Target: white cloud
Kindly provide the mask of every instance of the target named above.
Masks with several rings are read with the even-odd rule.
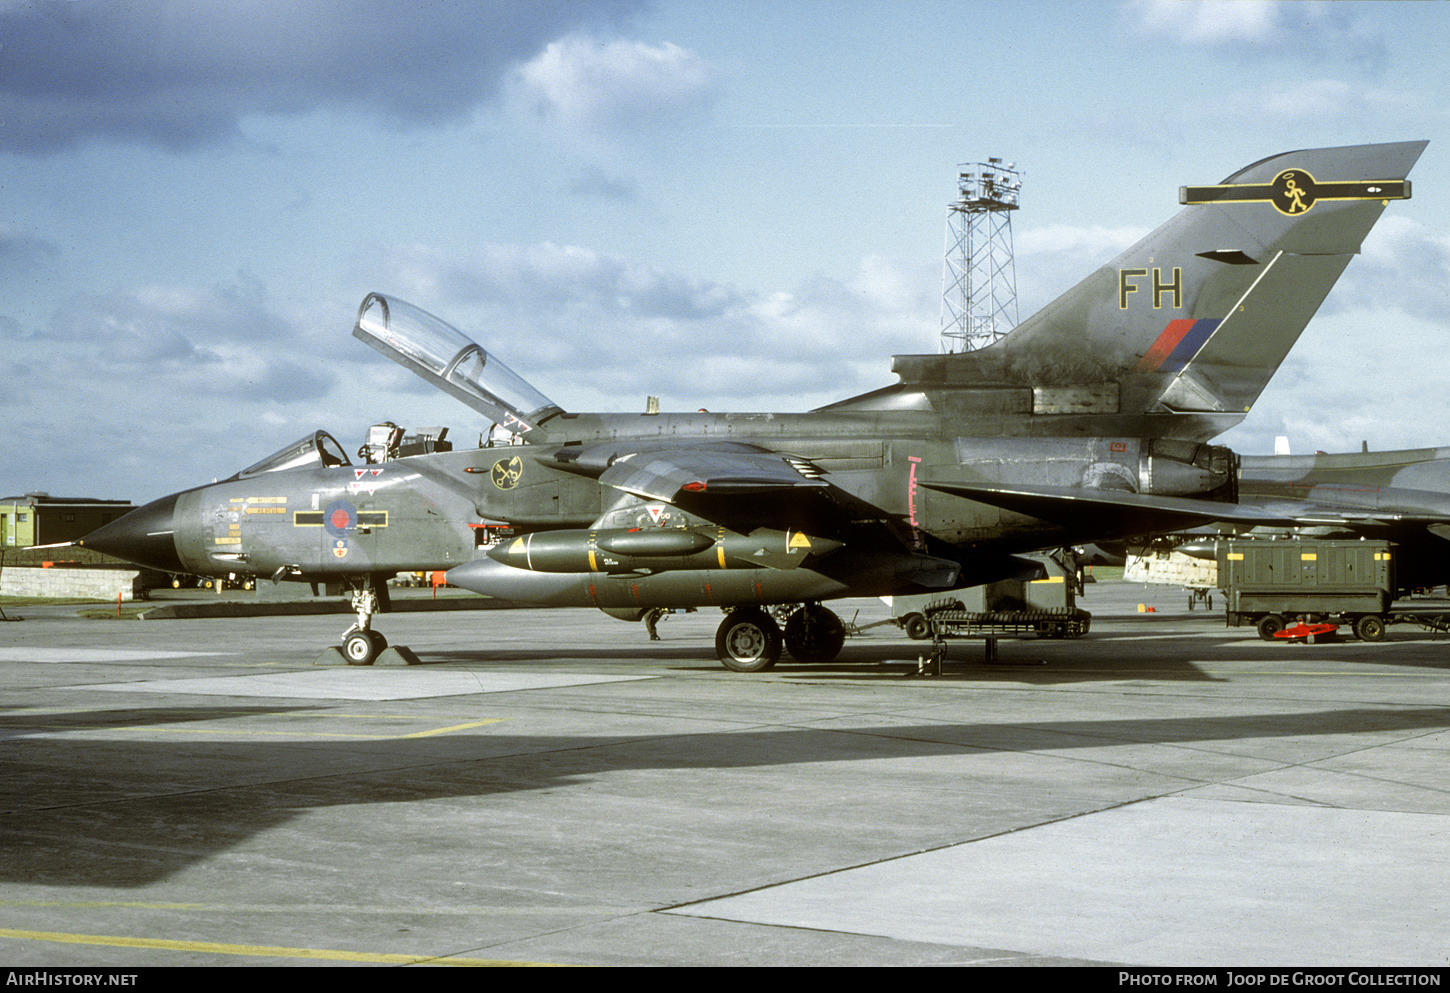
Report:
[[[1281,6],[1277,0],[1136,0],[1130,6],[1135,10],[1143,28],[1152,33],[1166,34],[1190,43],[1227,44],[1240,42],[1261,43],[1271,40],[1277,35],[1283,20]],[[1292,5],[1302,16],[1313,6],[1309,2],[1296,2]]]
[[[1351,306],[1402,312],[1435,323],[1445,330],[1434,340],[1450,342],[1450,235],[1435,234],[1408,218],[1390,214],[1381,218],[1362,246],[1362,254],[1352,262],[1325,308],[1326,313],[1333,313]]]
[[[17,269],[29,266],[43,259],[53,258],[59,254],[59,247],[52,241],[21,230],[12,225],[0,223],[0,264],[0,272],[13,275]]]
[[[1091,226],[1079,227],[1058,224],[1029,230],[1016,239],[1016,265],[1020,316],[1024,320],[1147,234],[1148,228]]]
[[[1316,122],[1328,119],[1362,119],[1384,121],[1407,117],[1424,111],[1424,96],[1382,87],[1367,87],[1333,79],[1312,79],[1283,85],[1270,90],[1238,90],[1218,95],[1211,101],[1194,107],[1191,113],[1199,119],[1272,121],[1278,124]]]
[[[1218,51],[1237,59],[1291,59],[1318,65],[1331,58],[1338,66],[1380,69],[1387,65],[1389,47],[1385,37],[1384,19],[1373,15],[1379,4],[1359,4],[1318,0],[1128,0],[1123,9],[1126,20],[1135,24],[1141,34],[1165,38],[1179,44]]]
[[[41,421],[112,416],[123,410],[144,409],[155,411],[158,400],[166,405],[169,420],[189,421],[222,399],[229,404],[257,402],[273,405],[318,399],[331,389],[335,378],[328,365],[312,360],[309,341],[290,320],[275,312],[256,286],[240,285],[201,289],[171,286],[151,286],[69,299],[52,317],[48,328],[28,334],[13,350],[17,365],[10,370],[10,387],[0,402],[33,405]]]
[[[549,44],[538,56],[520,68],[517,75],[527,100],[545,116],[571,124],[589,127],[607,127],[676,121],[706,110],[714,99],[715,84],[710,67],[697,55],[670,42],[657,46],[620,40],[606,42],[577,36]]]
[[[939,272],[869,256],[846,278],[817,277],[800,286],[759,293],[659,269],[582,247],[548,244],[490,245],[468,256],[444,256],[416,245],[397,249],[372,269],[381,283],[468,333],[569,410],[635,408],[635,398],[652,393],[684,410],[704,406],[719,410],[803,410],[891,383],[890,354],[935,351],[939,302]]]
[[[0,60],[0,148],[27,154],[52,154],[88,140],[101,139],[185,150],[228,141],[240,133],[239,121],[247,114],[297,114],[319,110],[362,109],[398,125],[417,126],[464,119],[481,103],[497,95],[511,67],[564,33],[623,23],[638,10],[640,0],[591,0],[587,5],[536,0],[489,4],[442,0],[425,4],[363,3],[352,0],[289,0],[284,4],[242,4],[220,0],[155,0],[139,3],[37,1],[0,5],[0,31],[5,57]]]

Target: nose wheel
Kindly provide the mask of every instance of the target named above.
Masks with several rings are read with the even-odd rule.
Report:
[[[387,639],[380,632],[369,630],[360,630],[355,627],[344,634],[342,641],[342,652],[349,665],[371,665],[388,645]]]

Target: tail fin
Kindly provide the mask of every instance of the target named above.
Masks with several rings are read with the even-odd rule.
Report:
[[[1390,200],[1410,197],[1407,176],[1427,141],[1317,149],[1284,153],[1248,166],[1216,185],[1180,188],[1180,202],[1188,205],[1173,218],[993,344],[970,354],[895,356],[893,368],[903,380],[899,386],[837,405],[835,409],[912,405],[903,394],[920,393],[934,409],[970,418],[991,409],[1024,411],[1029,388],[1033,416],[1119,415],[1115,429],[1134,434],[1149,424],[1154,434],[1203,440],[1236,424],[1253,404]],[[997,397],[987,407],[970,396],[985,389]],[[1003,396],[1003,390],[1024,394],[1019,401]]]

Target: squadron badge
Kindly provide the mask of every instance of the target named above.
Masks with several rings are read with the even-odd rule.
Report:
[[[502,490],[508,490],[517,486],[522,473],[522,461],[520,457],[516,456],[509,459],[504,459],[495,463],[491,472],[491,477],[495,486]]]
[[[1201,187],[1180,187],[1180,204],[1269,202],[1283,215],[1298,216],[1307,213],[1320,201],[1389,200],[1408,199],[1412,195],[1409,180],[1319,182],[1305,169],[1282,170],[1270,183],[1227,184]]]

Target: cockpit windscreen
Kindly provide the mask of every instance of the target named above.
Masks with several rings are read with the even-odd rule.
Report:
[[[321,466],[326,467],[351,465],[350,461],[339,443],[327,432],[319,430],[293,443],[239,472],[234,478],[243,478],[260,474],[308,466]]]

